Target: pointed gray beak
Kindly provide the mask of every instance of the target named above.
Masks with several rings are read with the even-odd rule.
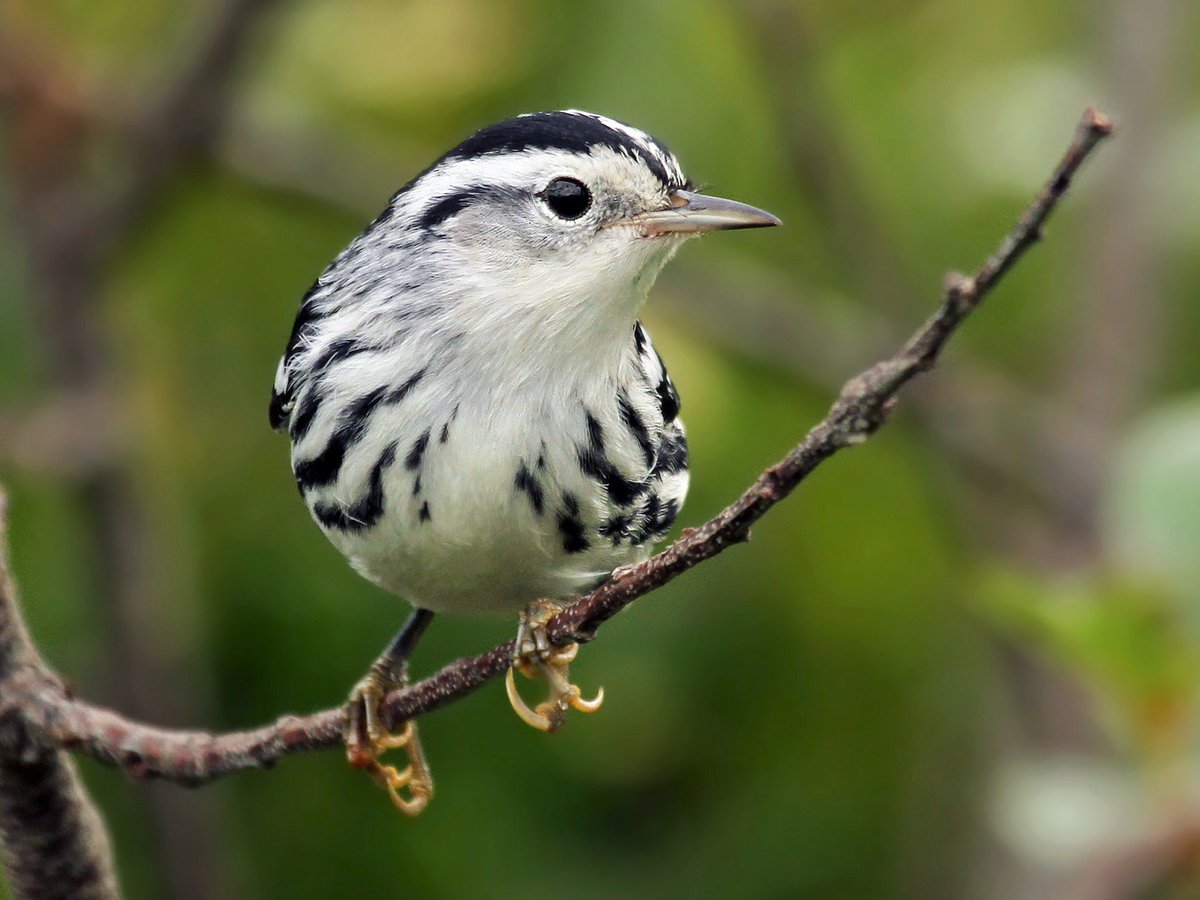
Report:
[[[735,201],[677,189],[672,194],[672,206],[642,214],[636,221],[644,226],[648,236],[676,233],[681,234],[698,234],[712,231],[777,226],[783,224],[777,217],[761,209]]]

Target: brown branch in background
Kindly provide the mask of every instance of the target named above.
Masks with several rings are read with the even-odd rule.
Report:
[[[842,126],[834,112],[832,99],[816,73],[822,56],[821,33],[798,3],[747,3],[747,18],[765,76],[758,83],[774,113],[773,120],[779,124],[787,161],[798,182],[820,213],[821,227],[816,234],[825,241],[827,255],[841,264],[841,275],[862,294],[893,315],[906,316],[920,296],[895,236],[891,233],[851,148],[839,138]]]
[[[189,57],[168,79],[167,85],[138,114],[125,135],[126,178],[119,188],[93,211],[92,218],[80,224],[92,241],[97,231],[110,235],[110,245],[115,245],[141,221],[160,187],[189,161],[203,156],[223,135],[233,109],[233,86],[264,19],[283,0],[227,0],[206,25],[203,36],[188,45],[194,47]]]
[[[658,307],[677,317],[679,327],[700,331],[709,339],[757,363],[767,365],[806,384],[837,390],[849,360],[862,358],[900,338],[889,318],[860,308],[827,310],[793,303],[784,292],[758,283],[750,287],[719,272],[705,270],[694,278],[674,279],[676,290],[657,297]],[[1053,518],[1057,487],[1051,474],[1035,462],[1063,456],[1076,426],[1069,411],[1048,408],[1044,398],[1035,396],[1011,380],[977,362],[964,360],[957,365],[954,381],[924,382],[911,398],[910,414],[916,418],[942,455],[947,455],[979,485],[991,487],[1007,499],[1021,498],[1031,507]]]
[[[1186,27],[1186,18],[1195,16],[1194,5],[1176,0],[1145,0],[1136,4],[1110,0],[1096,5],[1110,67],[1107,93],[1122,110],[1131,136],[1116,148],[1115,163],[1126,176],[1106,183],[1095,206],[1102,214],[1087,223],[1083,258],[1094,261],[1082,274],[1070,303],[1072,324],[1063,354],[1062,384],[1063,406],[1072,409],[1082,425],[1068,455],[1058,459],[1052,473],[1059,485],[1060,503],[1069,517],[1072,541],[1048,550],[1071,564],[1091,563],[1100,556],[1097,509],[1116,443],[1124,427],[1139,408],[1163,366],[1155,351],[1162,346],[1165,319],[1162,259],[1156,258],[1153,211],[1160,198],[1154,186],[1158,173],[1154,163],[1169,116],[1175,112],[1174,86],[1185,78],[1180,62],[1190,57],[1193,30]]]
[[[548,623],[549,638],[556,644],[591,641],[600,625],[640,597],[749,537],[751,525],[796,488],[818,465],[842,449],[863,442],[886,421],[904,384],[935,365],[947,340],[1041,235],[1043,224],[1060,201],[1083,162],[1112,129],[1107,117],[1088,109],[1071,144],[1046,185],[996,251],[972,276],[949,275],[940,307],[899,351],[847,382],[829,412],[787,456],[766,470],[734,503],[699,528],[686,530],[681,538],[643,564],[618,571],[610,581],[568,607]],[[293,753],[341,745],[345,710],[337,708],[302,717],[290,716],[258,729],[221,735],[161,729],[140,724],[68,696],[53,673],[41,666],[0,684],[0,692],[48,745],[70,748],[123,768],[132,775],[198,784],[238,770],[268,767]],[[385,712],[390,727],[450,703],[504,672],[509,664],[512,641],[476,657],[461,659],[422,681],[389,696]]]
[[[14,895],[20,898],[75,900],[103,900],[120,897],[105,827],[85,794],[74,765],[66,751],[44,747],[19,722],[0,722],[0,859]]]
[[[46,673],[46,666],[36,652],[18,607],[14,584],[8,572],[6,543],[3,532],[6,520],[4,498],[0,494],[0,684],[6,688],[0,694],[0,857],[15,895],[22,898],[76,898],[95,900],[119,897],[107,836],[98,814],[83,790],[73,762],[64,750],[48,745],[36,735],[6,689],[33,673]]]
[[[52,394],[63,404],[66,416],[34,416],[33,425],[47,425],[52,441],[80,435],[74,413],[123,407],[115,401],[120,377],[101,306],[106,271],[115,255],[150,212],[165,183],[205,153],[222,132],[232,110],[234,83],[264,17],[277,0],[225,0],[198,29],[191,51],[168,59],[162,85],[141,103],[112,102],[113,88],[83,82],[68,64],[56,58],[51,40],[38,40],[33,6],[22,21],[10,20],[0,37],[0,97],[6,101],[12,198],[30,263],[34,318]],[[156,720],[185,720],[202,715],[204,691],[170,655],[182,641],[159,600],[170,588],[161,576],[154,529],[139,498],[139,476],[126,455],[108,452],[104,438],[92,441],[94,465],[81,464],[67,484],[81,521],[93,601],[102,618],[107,659],[102,671],[110,694],[121,707]],[[141,792],[156,845],[149,853],[158,883],[155,893],[184,899],[229,894],[221,860],[226,858],[211,799],[183,798],[174,792],[152,789]],[[9,452],[21,452],[23,444],[40,438],[37,429],[19,434]],[[66,817],[74,802],[64,795],[47,793],[58,799]],[[105,166],[88,166],[91,157],[104,158]],[[155,690],[168,677],[173,691]]]

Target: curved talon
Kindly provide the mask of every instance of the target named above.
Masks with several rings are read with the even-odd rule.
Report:
[[[603,687],[599,687],[596,696],[591,700],[584,700],[579,693],[577,687],[575,694],[570,702],[572,708],[582,713],[590,714],[599,710],[603,704],[605,695]]]
[[[416,816],[427,806],[433,795],[433,783],[423,752],[414,722],[409,719],[398,733],[388,733],[379,720],[378,705],[388,686],[373,672],[359,684],[351,694],[349,725],[346,743],[347,757],[352,765],[367,772],[378,785],[386,790],[397,809],[409,816]],[[405,749],[410,762],[403,770],[379,762],[379,756],[392,749]],[[404,787],[408,787],[408,797],[400,793]]]
[[[411,764],[398,771],[394,766],[378,766],[377,779],[388,792],[393,804],[406,815],[414,816],[423,811],[433,796],[432,782],[414,774],[414,769]],[[399,791],[406,786],[409,788],[409,797],[403,796]]]
[[[514,672],[518,664],[508,668],[506,679],[506,692],[511,705],[519,718],[527,724],[536,729],[547,732],[553,731],[558,725],[540,710],[544,704],[540,704],[537,711],[531,709],[520,695],[515,683]]]
[[[539,639],[528,642],[529,649],[524,652],[518,650],[506,675],[506,692],[511,705],[521,720],[532,727],[545,732],[553,732],[563,724],[567,710],[572,708],[584,713],[593,713],[600,709],[604,700],[604,689],[600,688],[595,697],[589,700],[583,699],[581,689],[569,681],[568,666],[578,655],[578,643],[573,643],[563,647],[550,647],[540,652],[536,650]],[[517,689],[514,673],[517,669],[528,678],[544,677],[550,685],[550,696],[534,708],[530,708]],[[518,641],[518,646],[526,642]]]

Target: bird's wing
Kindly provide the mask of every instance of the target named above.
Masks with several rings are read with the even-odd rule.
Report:
[[[294,406],[298,387],[294,382],[294,378],[289,370],[291,361],[302,344],[313,328],[317,314],[316,295],[322,283],[318,280],[309,288],[302,301],[294,323],[288,343],[277,367],[268,411],[270,426],[277,431],[284,431]]]

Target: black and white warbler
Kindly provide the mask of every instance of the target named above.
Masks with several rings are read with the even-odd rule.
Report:
[[[305,296],[275,378],[270,424],[290,435],[294,476],[313,519],[362,576],[413,603],[414,616],[351,695],[348,749],[352,762],[370,771],[405,812],[418,812],[431,796],[432,784],[411,722],[399,736],[382,729],[377,712],[381,697],[404,678],[407,655],[434,612],[522,611],[514,666],[548,678],[552,696],[533,711],[518,697],[509,671],[510,698],[522,719],[546,731],[557,727],[569,705],[587,712],[599,706],[568,681],[567,664],[575,651],[550,648],[542,628],[556,601],[578,595],[604,581],[615,568],[643,560],[671,526],[687,493],[688,450],[675,387],[637,316],[656,275],[685,239],[708,231],[778,225],[779,219],[757,208],[693,192],[675,157],[654,137],[608,118],[577,110],[527,114],[484,128],[450,151],[393,196],[384,212],[331,263]],[[389,747],[407,747],[411,765],[402,773],[376,760]]]

